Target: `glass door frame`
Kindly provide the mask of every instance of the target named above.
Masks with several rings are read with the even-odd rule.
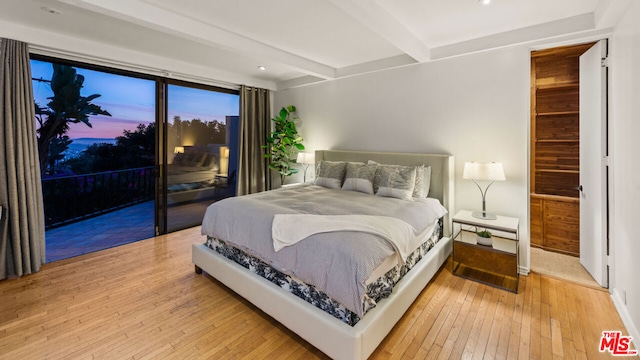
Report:
[[[240,96],[239,90],[189,82],[175,79],[159,78],[157,82],[157,88],[156,92],[157,96],[156,107],[157,120],[156,133],[157,140],[156,155],[157,172],[156,189],[156,236],[192,227],[192,225],[177,227],[173,229],[169,229],[169,203],[168,186],[169,142],[169,111],[168,107],[169,101],[169,86],[178,86]],[[237,159],[237,154],[233,154],[234,159]],[[240,106],[238,106],[238,117],[240,112]],[[228,123],[225,131],[229,131]],[[237,149],[229,149],[232,151],[237,152]],[[238,141],[232,142],[237,145]]]

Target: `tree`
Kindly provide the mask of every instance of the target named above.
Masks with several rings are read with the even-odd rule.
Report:
[[[134,131],[124,130],[122,136],[116,137],[116,147],[121,150],[122,158],[122,169],[127,168],[150,166],[155,165],[155,146],[156,142],[155,133],[155,123],[150,123],[146,125],[140,123]]]
[[[179,144],[183,144],[183,139],[189,139],[192,144],[222,144],[226,143],[226,125],[216,120],[210,121],[204,121],[198,118],[190,120],[183,120],[178,116],[174,116],[174,121],[173,125],[169,125],[169,129],[170,137],[173,137]]]
[[[123,130],[123,135],[116,138],[116,144],[99,143],[91,145],[78,156],[64,162],[63,165],[68,167],[76,174],[82,174],[127,169],[132,168],[153,166],[155,163],[155,124],[151,123],[147,125],[139,124],[134,131]]]
[[[64,152],[68,149],[69,145],[73,142],[67,135],[63,135],[52,138],[48,148],[47,161],[49,169],[52,171],[55,169],[55,164],[61,160],[65,158]]]
[[[55,170],[54,165],[56,160],[50,159],[50,148],[53,141],[61,142],[69,129],[69,123],[83,123],[92,128],[89,116],[94,115],[100,115],[111,116],[111,114],[97,105],[91,102],[102,95],[94,94],[87,97],[81,96],[80,92],[84,82],[84,76],[77,74],[76,69],[67,65],[53,64],[53,73],[50,83],[54,96],[48,98],[49,102],[45,108],[35,104],[36,119],[40,125],[37,131],[38,135],[38,143],[41,174],[53,174]]]

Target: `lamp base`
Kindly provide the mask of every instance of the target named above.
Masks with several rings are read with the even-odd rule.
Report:
[[[496,220],[497,218],[498,217],[494,214],[491,214],[486,212],[478,211],[474,211],[473,213],[472,211],[472,216],[478,218],[485,220]]]

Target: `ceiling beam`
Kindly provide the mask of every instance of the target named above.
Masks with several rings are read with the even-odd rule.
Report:
[[[520,44],[529,43],[545,39],[551,39],[572,34],[580,34],[588,31],[592,31],[595,27],[593,12],[553,21],[482,37],[439,47],[433,49],[432,54],[434,60],[446,58],[466,54]]]
[[[398,20],[374,0],[328,0],[341,10],[359,22],[385,39],[418,62],[426,62],[431,59],[430,50],[419,37],[410,31]]]
[[[335,78],[335,69],[331,67],[279,49],[246,37],[225,30],[139,0],[57,0],[67,4],[144,26],[159,31],[199,42],[205,45],[223,49],[259,59],[269,59],[289,65],[306,74],[326,79]]]

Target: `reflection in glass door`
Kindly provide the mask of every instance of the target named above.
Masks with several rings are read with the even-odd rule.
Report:
[[[236,191],[237,149],[238,130],[239,96],[237,91],[208,88],[197,88],[170,84],[167,88],[166,166],[167,212],[166,224],[168,232],[199,225],[208,206],[215,201],[235,195]]]

